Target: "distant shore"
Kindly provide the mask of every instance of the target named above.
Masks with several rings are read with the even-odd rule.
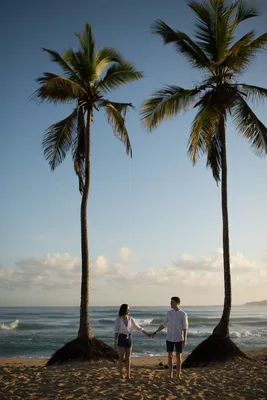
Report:
[[[117,364],[103,361],[95,362],[78,362],[68,363],[58,366],[45,367],[46,359],[22,358],[0,358],[0,386],[1,400],[29,399],[48,400],[61,399],[78,400],[87,399],[94,400],[105,399],[109,400],[136,399],[142,400],[153,399],[172,400],[176,399],[189,400],[224,399],[234,398],[236,400],[265,400],[267,391],[267,366],[264,360],[267,356],[267,348],[257,348],[244,351],[251,359],[234,361],[223,364],[213,364],[204,368],[184,369],[180,380],[176,377],[170,380],[168,376],[168,372],[164,367],[167,361],[167,357],[138,357],[132,359],[132,375],[131,380],[120,379]],[[159,366],[160,361],[164,366]]]

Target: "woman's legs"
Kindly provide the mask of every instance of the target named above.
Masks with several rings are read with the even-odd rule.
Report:
[[[125,351],[126,349],[123,347],[118,347],[119,359],[119,372],[122,379],[123,377],[123,363]]]
[[[132,347],[128,348],[125,349],[125,354],[126,366],[127,376],[125,376],[129,379],[130,378],[131,370],[131,357]]]

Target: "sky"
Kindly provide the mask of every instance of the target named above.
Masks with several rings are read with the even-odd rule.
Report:
[[[35,79],[44,72],[60,72],[40,48],[44,47],[62,52],[69,47],[77,49],[78,43],[74,34],[82,31],[86,20],[91,24],[98,48],[108,45],[117,49],[140,70],[144,72],[144,79],[128,85],[110,94],[112,100],[134,103],[136,109],[127,116],[127,124],[133,150],[133,159],[127,156],[122,144],[115,138],[104,114],[96,114],[92,130],[92,150],[91,185],[88,216],[89,242],[91,266],[90,305],[118,305],[125,302],[134,305],[168,305],[170,297],[177,295],[185,305],[215,305],[223,303],[222,235],[220,192],[203,158],[193,167],[187,155],[187,143],[195,111],[191,111],[163,124],[150,134],[141,125],[139,112],[142,102],[155,90],[166,84],[174,84],[188,88],[202,80],[199,72],[191,68],[185,59],[170,46],[164,46],[160,37],[151,33],[151,25],[158,17],[172,27],[194,36],[194,17],[185,0],[112,0],[62,0],[41,2],[8,0],[1,10],[1,90],[1,122],[0,171],[1,194],[0,223],[0,306],[57,305],[78,305],[80,300],[80,224],[79,217],[81,197],[70,157],[52,173],[43,155],[41,143],[46,128],[69,114],[71,106],[46,104],[38,105],[28,99],[37,87]],[[233,289],[233,304],[266,299],[267,275],[266,207],[267,195],[267,160],[256,156],[248,144],[235,130],[230,120],[227,125],[230,242]],[[250,69],[239,80],[267,88],[266,61],[267,51],[259,53]],[[260,35],[265,31],[267,19],[267,1],[255,0],[263,15],[242,24],[238,36],[253,29]],[[267,124],[266,103],[253,106],[263,123]]]

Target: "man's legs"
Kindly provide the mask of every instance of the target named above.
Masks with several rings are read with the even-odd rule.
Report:
[[[168,352],[168,358],[169,374],[170,378],[174,377],[173,376],[173,352]]]
[[[182,357],[182,353],[177,353],[176,351],[176,359],[177,375],[179,379],[181,377],[181,373]]]

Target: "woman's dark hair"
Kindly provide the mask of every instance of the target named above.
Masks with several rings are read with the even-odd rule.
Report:
[[[121,306],[120,305],[119,316],[123,316],[127,314],[128,308],[128,304],[123,304]]]

